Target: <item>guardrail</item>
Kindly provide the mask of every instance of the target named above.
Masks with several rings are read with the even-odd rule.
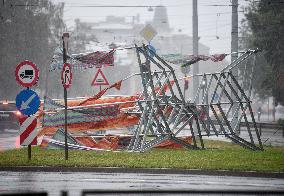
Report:
[[[264,128],[268,128],[279,129],[277,128],[281,129],[282,127],[278,124],[275,122],[276,123],[270,122],[256,122],[257,126],[260,127]],[[241,122],[240,125],[241,126],[245,126],[246,124],[245,122]],[[250,127],[254,126],[252,122],[249,122]]]
[[[268,128],[273,129],[282,130],[282,135],[284,138],[284,127],[275,122],[256,122],[256,124],[259,130],[261,136],[262,132],[263,127],[264,128]],[[246,127],[246,122],[241,122],[240,125],[242,127]],[[253,127],[255,125],[251,122],[248,122],[249,126],[249,127]],[[212,121],[215,123],[213,124],[218,124],[217,121]]]
[[[276,123],[262,122],[256,122],[258,128],[261,136],[262,134],[262,128],[269,128],[273,129],[282,130],[282,137],[284,137],[284,126],[282,126]],[[248,123],[250,124],[248,125],[253,126],[253,123],[251,122]],[[243,121],[241,124],[241,126],[243,122],[244,123]]]

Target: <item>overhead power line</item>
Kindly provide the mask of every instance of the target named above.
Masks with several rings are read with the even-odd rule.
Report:
[[[82,4],[74,5],[66,3],[65,7],[82,7],[99,8],[145,8],[154,7],[152,8],[161,7],[179,7],[188,6],[191,4],[187,4],[169,5],[102,5]],[[10,6],[18,6],[22,7],[35,6],[40,6],[40,4],[10,4]]]
[[[192,5],[190,4],[171,5],[68,5],[67,3],[66,7],[86,7],[97,8],[95,7],[102,8],[145,8],[154,7],[152,8],[159,7],[182,7]]]
[[[163,7],[165,6],[157,5],[159,6],[151,5],[146,5],[148,6],[144,5],[66,5],[66,7],[90,7],[95,8],[93,7],[103,8],[101,7],[106,8],[119,8],[117,7],[122,8],[132,8],[136,7],[137,8],[141,7],[142,8],[157,7]]]
[[[213,6],[218,7],[229,6],[233,6],[230,4],[226,4],[228,5],[223,4],[225,5],[217,4],[213,4],[211,5],[202,5],[205,6]]]

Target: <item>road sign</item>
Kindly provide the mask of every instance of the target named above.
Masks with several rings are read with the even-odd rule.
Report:
[[[33,145],[37,145],[37,128],[36,130],[37,122],[37,118],[32,116],[28,117],[22,117],[19,119],[20,127],[20,144],[24,146]]]
[[[188,89],[189,79],[188,78],[184,78],[184,89],[187,90]]]
[[[218,92],[217,94],[216,92],[212,94],[213,101],[218,101],[219,97]]]
[[[157,35],[157,31],[149,24],[148,24],[141,30],[140,35],[144,38],[149,42]]]
[[[30,87],[36,84],[39,78],[39,71],[37,67],[33,62],[26,60],[24,61],[23,61],[17,65],[15,72],[16,79],[19,84],[25,87]]]
[[[39,97],[36,92],[32,91],[34,90],[27,89],[26,90],[22,90],[16,97],[16,106],[21,113],[28,116],[36,113],[37,112],[40,105],[40,101]]]
[[[68,63],[64,63],[61,74],[62,83],[64,88],[69,88],[71,86],[72,82],[72,78],[71,65]]]
[[[184,74],[188,74],[190,71],[190,66],[186,66],[182,67],[182,65],[180,68],[182,73]]]
[[[155,53],[156,53],[156,49],[151,45],[150,44],[147,46],[149,51],[149,55],[152,57],[154,57]]]
[[[91,85],[93,86],[108,85],[109,85],[109,83],[106,78],[102,71],[100,70],[102,69],[98,69],[98,70],[93,80]]]

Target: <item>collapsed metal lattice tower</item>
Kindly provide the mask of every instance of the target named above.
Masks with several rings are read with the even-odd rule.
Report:
[[[131,151],[136,151],[143,152],[166,140],[171,140],[182,145],[187,148],[192,149],[205,149],[203,138],[210,136],[218,136],[222,135],[234,142],[246,148],[253,150],[263,150],[259,132],[258,131],[251,106],[250,95],[251,88],[247,94],[232,73],[232,69],[236,69],[242,63],[259,50],[250,50],[243,52],[238,59],[219,72],[194,75],[193,77],[201,77],[202,79],[193,100],[185,100],[173,67],[145,46],[141,47],[136,46],[136,50],[140,71],[143,88],[143,92],[137,102],[140,114],[140,120],[135,130],[128,149]],[[237,130],[242,120],[245,122],[245,130],[249,136],[248,141],[238,135]],[[192,137],[192,144],[188,143],[176,136],[183,130],[188,130],[188,135]],[[214,97],[208,98],[208,94],[219,94],[218,98]],[[253,124],[252,129],[249,124],[248,117],[250,117]],[[231,119],[238,117],[236,123]],[[250,72],[253,72],[253,66],[250,66]]]

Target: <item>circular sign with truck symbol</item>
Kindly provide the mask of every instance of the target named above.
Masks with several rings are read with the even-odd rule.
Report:
[[[39,78],[39,71],[37,67],[33,62],[26,60],[18,64],[15,71],[15,76],[17,81],[21,86],[26,87],[30,87],[36,84]]]

